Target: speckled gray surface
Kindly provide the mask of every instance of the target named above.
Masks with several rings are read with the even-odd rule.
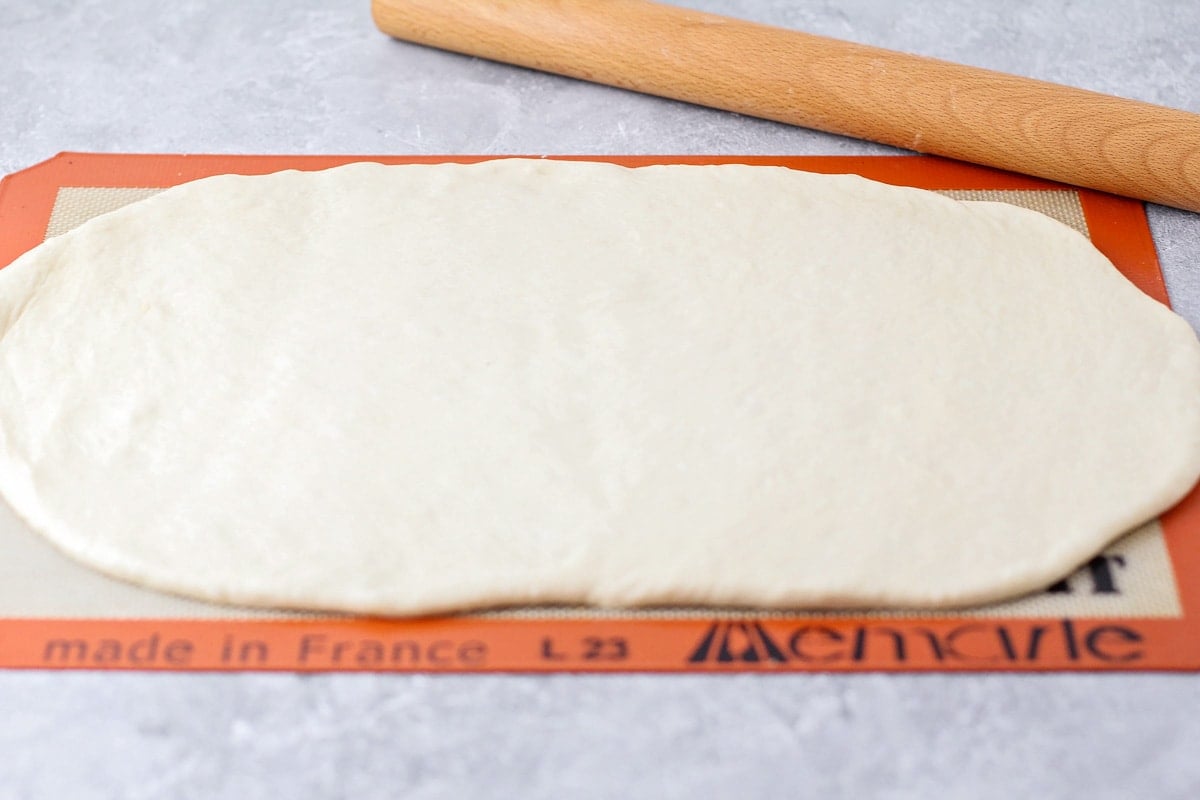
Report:
[[[0,798],[347,798],[491,796],[655,797],[756,796],[1046,798],[1200,798],[1200,675],[682,677],[678,676],[511,677],[76,674],[0,673]],[[392,42],[372,29],[365,1],[303,0],[225,4],[144,0],[0,0],[0,174],[27,166],[62,150],[261,153],[876,153],[886,148],[556,78]],[[1200,112],[1200,5],[1190,0],[956,0],[693,0],[695,7],[1039,77]],[[1200,215],[1153,208],[1152,224],[1174,302],[1194,326],[1200,326]]]

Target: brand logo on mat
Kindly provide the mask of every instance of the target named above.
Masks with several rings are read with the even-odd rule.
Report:
[[[688,663],[786,663],[788,658],[784,651],[758,622],[729,621],[712,623],[688,659]]]
[[[985,666],[992,663],[1068,665],[1079,661],[1096,664],[1131,663],[1144,659],[1146,636],[1138,629],[1124,625],[1066,619],[1033,622],[1022,620],[971,620],[940,624],[926,620],[894,620],[841,624],[806,621],[771,635],[760,621],[748,620],[714,622],[707,628],[686,659],[692,665],[729,665],[766,667],[808,665],[819,668],[840,664],[865,664],[879,666],[935,666],[946,664]]]

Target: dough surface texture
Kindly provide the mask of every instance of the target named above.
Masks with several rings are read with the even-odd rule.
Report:
[[[216,177],[182,185],[45,242],[0,272],[0,492],[21,516],[65,553],[109,574],[168,591],[245,604],[407,615],[522,603],[715,604],[773,607],[941,607],[986,602],[1044,587],[1182,497],[1200,472],[1200,346],[1186,322],[1137,290],[1081,235],[1034,212],[995,203],[962,203],[927,192],[767,166],[647,167],[509,159],[473,165],[350,165],[321,172]]]

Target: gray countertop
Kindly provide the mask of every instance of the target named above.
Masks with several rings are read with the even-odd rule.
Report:
[[[1094,675],[498,676],[66,673],[0,672],[0,798],[266,798],[731,796],[1200,798],[1200,675]],[[21,169],[60,151],[271,153],[580,153],[864,154],[894,152],[887,148],[392,42],[373,29],[365,0],[281,0],[224,4],[146,0],[0,0],[0,174]],[[693,0],[694,7],[1074,85],[1200,112],[1200,5],[1191,0],[930,0]],[[1152,207],[1151,221],[1173,301],[1194,327],[1200,327],[1200,215]]]

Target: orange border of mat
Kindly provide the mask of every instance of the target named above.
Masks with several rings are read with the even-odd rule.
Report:
[[[813,618],[637,620],[518,620],[463,617],[413,620],[354,619],[290,620],[0,619],[0,668],[187,670],[593,672],[630,671],[678,672],[1159,670],[1200,670],[1200,547],[1194,537],[1200,534],[1199,488],[1161,520],[1184,611],[1181,619],[920,619]],[[59,186],[164,187],[219,173],[259,174],[290,168],[313,170],[364,160],[390,164],[482,161],[496,156],[290,156],[150,155],[64,153],[0,181],[0,266],[42,241]],[[647,156],[553,156],[562,159],[608,161],[632,167],[660,163],[780,165],[819,173],[855,173],[883,182],[932,189],[1075,189],[1037,179],[931,157]],[[1078,190],[1093,242],[1144,292],[1166,304],[1168,298],[1141,203],[1086,190]]]

